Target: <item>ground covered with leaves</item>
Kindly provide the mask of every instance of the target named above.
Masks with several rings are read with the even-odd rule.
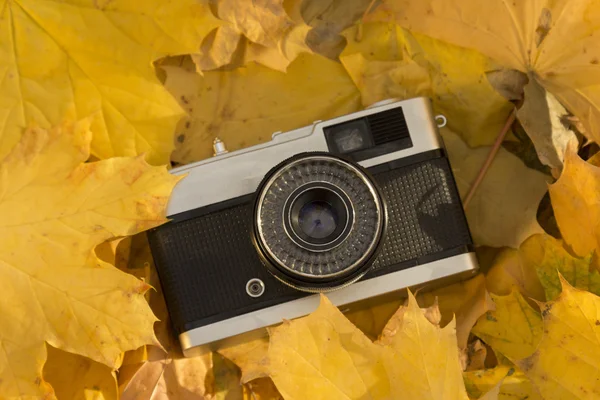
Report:
[[[0,0],[0,399],[8,399],[482,399],[600,399],[600,76],[600,2],[593,0],[488,1],[462,0],[213,0]],[[447,116],[448,126],[441,130],[477,248],[481,272],[472,279],[441,288],[423,290],[343,314],[324,297],[314,314],[270,328],[268,337],[200,357],[184,358],[173,334],[144,231],[165,222],[167,199],[178,181],[167,169],[212,156],[212,142],[217,136],[232,150],[268,141],[273,131],[284,131],[359,110],[381,99],[429,96],[436,112]]]

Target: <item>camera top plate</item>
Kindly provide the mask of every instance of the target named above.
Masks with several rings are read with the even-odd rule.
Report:
[[[402,108],[413,146],[401,150],[359,161],[359,165],[366,168],[443,147],[437,128],[429,99],[422,97],[408,100],[392,102],[326,121],[319,121],[311,125],[284,133],[274,135],[271,141],[258,145],[227,153],[171,170],[172,175],[187,175],[176,187],[169,201],[167,212],[168,217],[181,213],[255,192],[264,175],[275,165],[298,153],[313,151],[330,152],[324,132],[325,128],[345,122],[396,108]]]

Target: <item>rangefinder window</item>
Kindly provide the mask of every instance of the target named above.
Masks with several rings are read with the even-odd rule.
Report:
[[[332,153],[345,155],[356,162],[412,147],[412,143],[402,108],[396,108],[390,110],[324,128],[325,137],[327,142],[328,148]]]
[[[329,148],[332,153],[343,154],[348,154],[369,148],[374,145],[369,127],[365,118],[351,121],[325,128],[324,130]]]

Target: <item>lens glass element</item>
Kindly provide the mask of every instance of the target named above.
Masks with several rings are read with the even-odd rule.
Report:
[[[336,230],[338,218],[337,212],[332,206],[332,205],[324,201],[316,200],[305,204],[300,210],[298,218],[298,224],[303,233],[307,235],[308,237],[316,239],[323,239],[328,237]]]
[[[287,226],[290,228],[286,231],[290,238],[301,247],[321,251],[329,250],[339,244],[340,240],[344,240],[341,236],[349,234],[348,225],[352,220],[349,215],[352,210],[352,205],[347,195],[337,187],[329,183],[319,182],[313,182],[300,186],[290,197],[290,207],[285,207],[284,212],[287,216]]]

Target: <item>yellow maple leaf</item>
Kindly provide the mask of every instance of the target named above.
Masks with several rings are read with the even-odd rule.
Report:
[[[346,45],[346,40],[340,33],[358,21],[372,4],[372,0],[348,0],[341,2],[337,0],[285,0],[284,5],[294,20],[301,20],[313,28],[306,37],[306,41],[311,49],[320,54],[336,60]]]
[[[456,328],[454,318],[442,329],[439,325],[441,317],[436,304],[430,308],[424,310],[420,309],[414,296],[409,292],[408,305],[400,308],[387,324],[382,333],[379,343],[392,351],[383,351],[385,365],[391,378],[391,392],[408,399],[468,399],[461,373],[462,369],[457,348]]]
[[[538,157],[541,163],[559,171],[562,169],[566,149],[570,145],[578,146],[578,140],[575,134],[568,125],[564,123],[565,119],[569,114],[564,107],[552,94],[547,91],[533,78],[524,86],[523,95],[523,104],[517,111],[516,116],[525,131],[533,143]]]
[[[530,380],[515,366],[498,365],[497,367],[489,369],[464,372],[463,376],[468,393],[471,398],[480,398],[483,394],[488,392],[501,381],[498,398],[501,400],[518,399],[537,400],[542,400],[542,398],[534,387]]]
[[[390,398],[390,380],[381,359],[382,348],[372,342],[343,316],[343,314],[323,295],[319,308],[308,316],[291,322],[286,321],[280,326],[270,329],[269,362],[269,373],[279,391],[286,400],[311,398],[316,399],[360,398],[366,396],[376,399]]]
[[[243,64],[251,62],[255,62],[265,66],[282,72],[286,72],[289,65],[293,61],[302,53],[313,53],[306,43],[306,38],[311,29],[308,25],[301,23],[294,26],[286,31],[275,47],[269,47],[250,42],[247,43],[239,63]]]
[[[118,400],[118,392],[115,372],[109,367],[85,357],[57,349],[51,346],[47,346],[48,356],[43,372],[44,379],[52,385],[58,399],[89,400]]]
[[[244,384],[243,391],[243,400],[284,400],[279,393],[276,388],[274,384],[270,378],[260,378]]]
[[[516,248],[530,235],[543,232],[536,218],[538,204],[546,192],[549,177],[538,171],[529,168],[516,156],[502,148],[498,152],[486,175],[465,211],[474,240],[476,244],[496,247],[507,246]],[[489,148],[470,149],[456,134],[446,128],[441,131],[450,160],[455,179],[460,193],[465,196],[489,154]]]
[[[293,22],[284,9],[283,0],[257,0],[250,2],[241,2],[237,0],[218,0],[216,5],[218,17],[229,23],[236,30],[242,33],[253,42],[266,46],[275,46],[281,37],[293,24]]]
[[[348,29],[344,33],[348,43],[339,58],[361,92],[363,105],[367,106],[377,101],[392,97],[403,99],[420,96],[431,97],[435,111],[447,116],[449,127],[462,136],[470,146],[491,145],[498,134],[512,108],[511,104],[496,92],[486,79],[486,71],[494,68],[494,64],[486,57],[475,51],[456,46],[422,35],[412,34],[393,23],[371,23]]]
[[[571,254],[563,241],[546,234],[536,234],[523,241],[518,250],[510,249],[504,249],[499,253],[490,269],[486,274],[489,290],[495,294],[506,295],[510,293],[513,287],[517,287],[525,297],[538,301],[554,300],[561,291],[559,273],[570,283],[577,288],[590,291],[596,294],[600,294],[600,273],[591,266],[592,256],[578,257]]]
[[[424,311],[419,308],[414,297],[410,293],[408,307],[401,307],[386,326],[378,343],[374,343],[346,319],[342,313],[322,295],[320,307],[309,316],[270,329],[269,362],[269,372],[277,388],[286,399],[349,399],[388,399],[401,397],[407,399],[467,399],[467,395],[463,384],[453,321],[443,329],[429,321],[439,322],[439,311],[435,308]]]
[[[527,358],[515,362],[531,380],[544,399],[550,400],[567,399],[594,399],[600,397],[600,298],[588,292],[575,289],[561,277],[562,292],[556,300],[546,303],[542,307],[544,334],[535,353]]]
[[[242,35],[232,27],[228,25],[223,25],[208,34],[201,46],[201,50],[199,54],[191,54],[190,57],[194,62],[199,73],[207,70],[216,69],[231,63],[242,39]]]
[[[565,153],[564,169],[560,177],[549,189],[551,199],[558,226],[565,241],[579,257],[585,257],[593,252],[600,253],[600,203],[597,198],[600,191],[600,168],[581,159],[572,148]],[[598,262],[596,253],[595,258],[596,266]]]
[[[514,288],[517,288],[524,297],[540,301],[545,301],[545,291],[537,276],[537,271],[531,263],[526,263],[518,249],[505,248],[496,256],[492,263],[490,268],[486,273],[486,285],[489,292],[499,295],[509,295]]]
[[[430,291],[426,291],[417,295],[417,299],[422,307],[429,307],[438,302],[441,315],[440,325],[445,326],[454,320],[456,321],[456,333],[458,346],[462,350],[466,350],[468,340],[471,330],[481,315],[493,308],[493,303],[486,289],[486,281],[484,275],[480,274],[473,278],[466,281],[459,282]]]
[[[527,240],[520,246],[519,251],[524,262],[530,270],[534,268],[545,292],[545,300],[553,300],[557,298],[561,291],[561,286],[559,274],[576,288],[594,292],[599,295],[598,289],[600,289],[600,273],[596,270],[590,269],[591,259],[591,254],[584,258],[578,258],[571,255],[564,246],[563,242],[545,234],[543,235],[534,235]]]
[[[299,128],[319,119],[324,120],[356,111],[360,108],[358,91],[341,65],[318,55],[302,54],[291,64],[286,74],[255,64],[250,64],[232,71],[210,71],[201,76],[196,73],[193,66],[163,66],[167,74],[165,85],[190,115],[180,122],[177,129],[177,147],[172,157],[175,162],[187,163],[213,156],[212,142],[217,135],[224,142],[230,151],[269,140],[273,132]]]
[[[404,302],[405,299],[393,297],[383,302],[379,301],[373,302],[374,304],[369,303],[356,308],[352,308],[348,311],[344,310],[344,316],[353,324],[372,340],[376,340],[381,333],[387,322]]]
[[[141,362],[135,362],[127,358],[134,353],[127,353],[124,364],[119,370],[119,384],[121,399],[125,400],[132,399],[160,399],[168,395],[178,399],[196,399],[208,394],[214,382],[208,377],[213,366],[213,361],[211,353],[200,357],[184,358],[178,350],[171,349],[167,352],[155,346],[149,346],[145,360]]]
[[[268,376],[268,338],[261,338],[242,343],[236,346],[222,349],[218,352],[236,364],[241,370],[242,375],[241,378],[242,383],[246,383],[255,379]]]
[[[100,159],[115,156],[133,156],[146,152],[151,164],[166,164],[173,146],[173,128],[182,115],[181,109],[155,77],[152,61],[161,56],[197,52],[204,36],[219,24],[206,3],[193,0],[184,0],[175,2],[123,0],[108,1],[86,0],[41,1],[35,0],[5,0],[0,3],[0,68],[2,75],[0,86],[0,117],[3,129],[0,135],[0,158],[7,154],[18,140],[27,123],[34,122],[45,128],[61,123],[66,116],[76,119],[92,116],[92,154]]]
[[[203,54],[191,55],[199,71],[215,69],[225,65],[238,66],[254,61],[270,68],[285,72],[289,64],[302,52],[311,53],[312,51],[306,43],[306,39],[311,27],[304,23],[301,17],[294,15],[288,15],[288,10],[294,7],[284,7],[284,0],[262,0],[254,1],[220,0],[215,2],[215,6],[218,16],[223,20],[223,24],[202,43]]]
[[[217,353],[212,353],[213,367],[211,372],[214,378],[214,394],[215,400],[240,399],[244,398],[244,388],[240,381],[240,375],[239,370],[234,363]]]
[[[539,313],[528,304],[518,291],[514,290],[507,296],[491,295],[495,305],[495,310],[489,311],[479,319],[472,332],[495,350],[511,360],[527,357],[535,351],[542,335],[542,321]]]
[[[472,1],[457,3],[452,0],[384,0],[382,6],[369,18],[375,20],[392,20],[413,31],[425,34],[441,40],[476,50],[494,59],[506,67],[527,73],[543,87],[556,96],[558,100],[582,122],[588,138],[600,142],[600,48],[598,36],[600,16],[600,3],[595,0],[578,0],[564,1],[542,0],[537,2],[492,0],[484,2]]]
[[[28,129],[13,150],[0,161],[0,281],[7,282],[0,296],[0,313],[3,319],[0,330],[0,395],[6,398],[51,395],[52,390],[43,380],[41,374],[46,357],[45,342],[57,348],[88,357],[113,368],[118,366],[123,351],[156,342],[152,327],[156,320],[144,298],[149,285],[97,258],[93,247],[113,237],[133,234],[165,222],[164,214],[168,197],[178,179],[168,174],[165,167],[151,167],[141,158],[118,158],[92,163],[82,163],[88,158],[91,138],[88,122],[65,124],[51,130],[36,128]]]

